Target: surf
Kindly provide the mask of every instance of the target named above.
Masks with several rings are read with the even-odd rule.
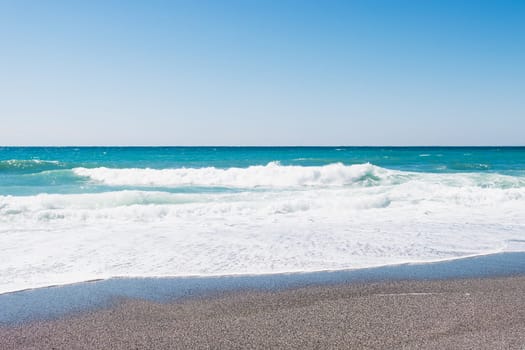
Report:
[[[189,276],[280,273],[361,268],[410,262],[428,262],[496,252],[523,251],[525,192],[525,175],[515,149],[495,154],[497,150],[399,149],[358,149],[347,147],[343,152],[331,148],[213,149],[209,148],[139,149],[101,148],[8,150],[0,174],[0,235],[2,239],[0,267],[0,292],[114,276]],[[454,164],[486,164],[490,167],[462,166],[460,170],[436,168]],[[514,160],[502,165],[498,158]]]

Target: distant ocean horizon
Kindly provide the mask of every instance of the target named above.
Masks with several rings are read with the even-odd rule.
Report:
[[[253,274],[349,269],[413,262],[430,262],[505,251],[525,251],[525,146],[213,146],[197,147],[175,146],[74,146],[34,147],[0,147],[0,276],[0,292],[117,276],[171,276]]]

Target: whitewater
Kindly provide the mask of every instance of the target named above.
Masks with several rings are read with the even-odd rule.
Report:
[[[119,276],[201,276],[243,274],[261,274],[361,268],[402,263],[434,261],[507,251],[525,251],[525,177],[520,164],[511,169],[487,171],[472,161],[471,171],[438,171],[445,164],[441,160],[431,165],[435,171],[418,171],[417,167],[385,167],[367,161],[345,165],[344,156],[308,162],[313,157],[303,150],[287,156],[274,152],[263,156],[278,158],[262,163],[259,159],[229,160],[227,166],[203,156],[199,163],[188,161],[178,164],[166,162],[166,153],[155,162],[134,159],[141,151],[125,156],[126,162],[104,161],[89,162],[93,157],[92,152],[73,159],[74,150],[67,150],[63,156],[48,160],[10,158],[0,162],[0,293],[32,288]],[[437,159],[449,156],[442,150],[421,152],[416,150],[410,159]],[[99,155],[109,150],[89,150]],[[409,163],[406,157],[399,160],[399,164]],[[374,159],[363,156],[359,160]]]

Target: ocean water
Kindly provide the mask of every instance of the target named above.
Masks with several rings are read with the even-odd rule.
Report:
[[[349,269],[413,262],[430,262],[505,251],[525,251],[525,148],[484,148],[295,147],[261,148],[239,147],[160,147],[134,148],[102,147],[28,148],[0,147],[0,293],[30,288],[117,276],[133,277],[251,274]]]

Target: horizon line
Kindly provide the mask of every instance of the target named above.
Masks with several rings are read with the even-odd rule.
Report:
[[[157,147],[172,148],[293,148],[331,148],[336,147],[359,148],[421,148],[425,147],[430,148],[485,148],[518,148],[525,147],[525,144],[521,145],[0,145],[0,148],[54,148],[105,148],[109,147],[132,148],[153,148]]]

